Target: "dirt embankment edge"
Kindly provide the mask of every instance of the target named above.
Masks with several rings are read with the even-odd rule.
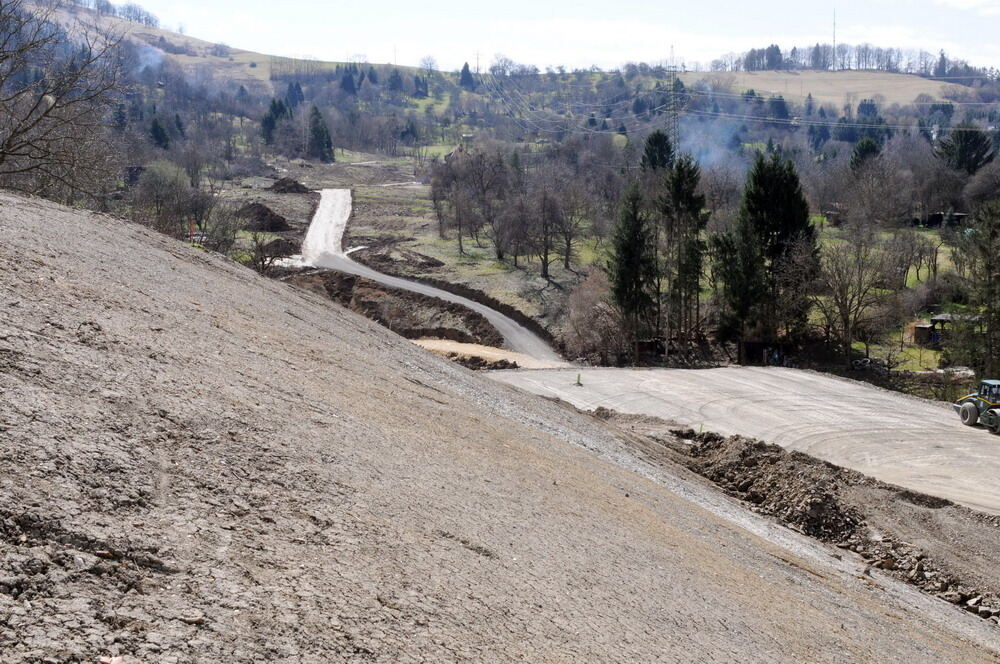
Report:
[[[358,262],[388,275],[405,279],[431,286],[471,300],[488,307],[512,319],[542,338],[561,354],[565,351],[563,346],[549,330],[536,320],[511,305],[504,303],[481,291],[467,286],[431,277],[414,276],[404,271],[395,269],[385,262],[368,262],[363,252],[359,252],[351,257]]]
[[[625,415],[601,407],[589,414],[627,432],[643,454],[656,460],[675,462],[705,478],[758,513],[772,517],[793,530],[861,556],[872,569],[877,569],[982,618],[1000,625],[1000,575],[994,563],[1000,553],[1000,516],[985,514],[943,499],[895,486],[805,454],[751,438],[682,429],[656,418]]]

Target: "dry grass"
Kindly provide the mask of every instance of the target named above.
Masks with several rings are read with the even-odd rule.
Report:
[[[716,86],[741,91],[752,89],[760,93],[780,94],[786,98],[801,101],[810,93],[817,102],[839,105],[849,102],[855,106],[860,99],[873,98],[885,104],[909,104],[922,93],[941,100],[948,92],[957,93],[967,89],[960,86],[927,79],[912,75],[871,72],[848,71],[838,72],[812,71],[761,71],[757,72],[688,73],[681,76],[687,86],[708,77]]]

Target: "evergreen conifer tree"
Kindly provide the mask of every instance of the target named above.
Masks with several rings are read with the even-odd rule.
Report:
[[[860,172],[864,165],[881,154],[881,146],[873,139],[869,137],[863,137],[855,146],[850,159],[850,168],[856,175]]]
[[[333,149],[333,143],[326,122],[318,108],[314,105],[310,109],[309,124],[308,155],[324,163],[332,163],[334,160]]]
[[[261,121],[261,130],[265,143],[269,145],[273,142],[275,131],[280,120],[291,118],[291,111],[282,100],[276,99],[272,99],[270,106]]]
[[[992,162],[996,155],[995,149],[991,137],[972,123],[967,122],[956,125],[949,136],[941,141],[936,152],[952,168],[973,175],[984,166]]]
[[[284,100],[287,107],[292,110],[296,109],[305,100],[301,85],[297,82],[288,83],[288,86]]]
[[[643,197],[638,184],[633,184],[623,195],[619,219],[613,233],[608,268],[612,299],[626,321],[627,332],[634,342],[647,326],[653,309],[656,277],[655,238],[644,207]]]
[[[170,138],[168,133],[159,118],[153,118],[150,129],[150,135],[154,145],[164,150],[170,149]]]
[[[466,62],[462,67],[459,80],[459,85],[464,88],[470,91],[475,90],[476,84],[468,63]]]
[[[809,217],[809,208],[803,193],[800,181],[792,163],[776,153],[767,158],[759,154],[750,171],[738,216],[738,227],[742,228],[741,243],[747,235],[753,237],[753,243],[760,251],[760,263],[766,294],[761,321],[772,335],[782,328],[787,332],[794,330],[804,322],[805,310],[788,310],[785,300],[798,299],[785,291],[780,274],[795,256],[818,256],[815,229]]]
[[[403,87],[403,79],[398,69],[393,69],[389,77],[387,86],[390,91],[397,92],[402,91]]]
[[[356,95],[357,91],[357,88],[353,74],[349,71],[345,71],[341,79],[341,89],[349,95]]]
[[[660,130],[655,130],[647,136],[640,164],[643,171],[656,171],[670,168],[674,160],[674,149],[669,138],[666,133]]]

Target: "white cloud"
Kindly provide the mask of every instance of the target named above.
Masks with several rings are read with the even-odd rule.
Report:
[[[995,0],[934,0],[936,4],[961,10],[968,11],[974,11],[985,16],[1000,16],[1000,7]]]

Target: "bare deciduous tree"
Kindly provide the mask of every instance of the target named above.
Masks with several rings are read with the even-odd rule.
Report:
[[[13,189],[70,199],[85,195],[96,196],[114,170],[113,155],[107,136],[107,121],[123,84],[123,65],[117,36],[79,25],[70,34],[53,21],[50,10],[31,5],[23,0],[1,0],[0,5],[0,183]]]
[[[876,234],[853,228],[845,240],[825,247],[822,253],[816,287],[813,296],[814,304],[837,336],[847,363],[850,364],[852,343],[867,329],[874,328],[882,315],[887,293],[884,287],[891,262],[891,256],[882,245]]]

